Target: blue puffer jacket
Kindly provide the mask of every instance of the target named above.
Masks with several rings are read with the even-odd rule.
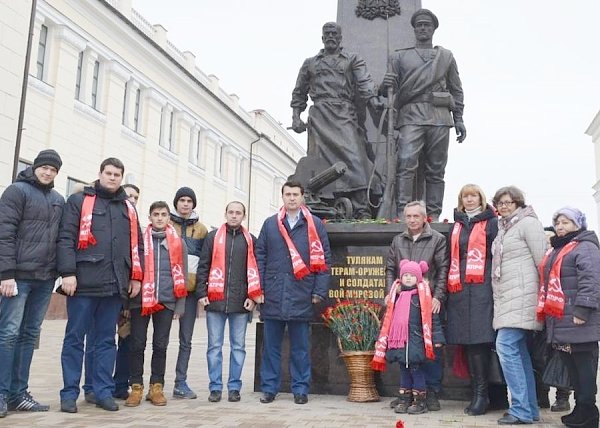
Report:
[[[289,321],[309,321],[313,319],[312,295],[317,295],[323,299],[327,297],[330,280],[330,248],[328,238],[324,227],[319,217],[313,216],[314,222],[324,250],[328,271],[319,273],[311,273],[300,280],[295,279],[288,249],[277,225],[277,214],[265,220],[256,245],[256,254],[265,300],[260,309],[261,319],[269,319]],[[309,266],[309,251],[307,222],[301,213],[300,218],[291,231],[287,219],[284,220],[284,225],[306,265]]]

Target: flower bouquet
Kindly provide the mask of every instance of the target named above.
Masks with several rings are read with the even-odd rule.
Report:
[[[379,314],[381,309],[380,305],[365,300],[343,301],[338,301],[334,306],[327,309],[323,315],[325,323],[337,337],[339,347],[349,373],[351,382],[348,397],[348,401],[362,402],[379,401],[379,395],[375,387],[373,371],[370,364],[374,354],[375,344],[379,334],[380,326]]]

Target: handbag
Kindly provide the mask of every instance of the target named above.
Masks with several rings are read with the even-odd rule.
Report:
[[[503,373],[499,358],[496,349],[492,349],[490,357],[489,365],[488,378],[488,382],[491,384],[506,385],[506,382]]]
[[[542,382],[549,386],[553,386],[558,388],[573,389],[571,378],[568,367],[565,363],[563,359],[562,351],[554,350],[550,359],[547,364],[542,377]]]

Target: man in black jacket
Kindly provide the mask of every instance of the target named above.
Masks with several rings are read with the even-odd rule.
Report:
[[[112,396],[114,382],[112,377],[115,360],[115,328],[123,299],[136,296],[140,290],[140,282],[142,278],[143,240],[136,212],[121,185],[125,167],[117,158],[108,158],[101,163],[98,180],[91,187],[86,187],[82,193],[71,195],[66,203],[59,230],[57,259],[59,272],[63,279],[61,290],[67,297],[67,311],[68,317],[61,357],[64,387],[61,391],[61,412],[77,413],[76,401],[80,391],[79,387],[83,357],[84,336],[93,328],[95,335],[94,348],[95,356],[92,383],[97,406],[110,411],[119,410]]]
[[[252,249],[256,239],[243,229],[242,223],[246,214],[244,205],[240,202],[234,201],[227,204],[225,213],[226,223],[220,228],[209,233],[202,248],[197,274],[197,295],[201,304],[205,307],[208,336],[207,358],[209,379],[209,402],[217,402],[221,400],[222,390],[222,348],[224,340],[225,321],[229,322],[230,352],[230,363],[228,383],[228,401],[233,402],[240,401],[241,375],[245,358],[245,338],[248,315],[261,300],[260,286],[254,288],[248,284],[252,266],[256,269],[256,263]],[[221,290],[213,291],[213,279],[221,280]],[[255,269],[254,275],[258,275]]]
[[[40,328],[49,304],[56,276],[56,239],[65,199],[53,189],[54,181],[62,164],[61,158],[56,151],[49,149],[40,152],[32,165],[19,174],[15,183],[7,187],[0,199],[0,394],[0,418],[7,416],[7,410],[28,411],[49,411],[49,406],[38,403],[27,391],[30,367],[35,343],[40,333]]]

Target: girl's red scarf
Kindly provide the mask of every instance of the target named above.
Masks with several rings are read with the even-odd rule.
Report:
[[[465,275],[465,282],[468,283],[482,284],[484,282],[486,259],[486,230],[487,220],[475,223],[475,224],[469,236],[467,251],[467,257]],[[454,225],[451,236],[450,259],[450,267],[448,275],[448,291],[451,293],[457,293],[463,290],[460,278],[460,254],[459,245],[460,235],[463,225],[457,221]]]
[[[211,265],[208,282],[208,297],[210,302],[224,300],[224,295],[226,276],[225,258],[226,248],[227,227],[224,223],[217,231],[214,240]],[[262,291],[260,281],[257,264],[254,252],[252,236],[242,225],[240,229],[244,235],[247,245],[247,279],[248,289],[247,294],[250,299],[256,300],[262,295]]]
[[[149,224],[144,233],[144,279],[142,287],[142,315],[149,315],[164,309],[163,305],[159,303],[155,283],[156,276],[154,261],[154,249],[152,235],[152,226]],[[187,292],[183,267],[183,260],[182,241],[173,226],[169,224],[165,229],[172,277],[173,281],[173,292],[176,298],[186,297]]]
[[[310,253],[310,270],[306,265],[301,256],[297,250],[286,229],[283,222],[286,217],[286,211],[284,206],[279,210],[278,217],[278,227],[280,232],[286,243],[291,258],[294,275],[296,279],[302,279],[311,272],[325,272],[327,269],[323,247],[314,223],[312,215],[306,206],[302,205],[300,208],[308,225],[308,237]]]
[[[96,199],[96,195],[86,195],[83,201],[81,212],[77,249],[87,249],[89,245],[96,245],[97,242],[91,231],[92,225],[93,210]],[[130,246],[132,266],[130,279],[135,280],[142,281],[143,275],[138,249],[138,220],[136,210],[128,200],[124,200],[127,208],[130,226]]]
[[[552,248],[547,251],[541,263],[538,268],[540,279],[540,287],[538,295],[538,302],[536,310],[536,316],[539,321],[544,321],[547,315],[557,318],[562,318],[564,313],[564,294],[562,290],[560,278],[563,258],[578,245],[578,241],[571,241],[560,250],[553,263],[548,276],[548,287],[545,286],[544,272],[546,264],[553,250]]]
[[[377,371],[385,371],[386,363],[385,356],[388,345],[388,338],[392,320],[397,290],[401,284],[398,278],[392,285],[390,292],[385,298],[386,310],[378,339],[375,346],[375,353],[370,366]],[[431,291],[427,282],[421,280],[417,287],[421,309],[421,317],[426,358],[433,360],[435,359],[432,337],[432,300]]]

